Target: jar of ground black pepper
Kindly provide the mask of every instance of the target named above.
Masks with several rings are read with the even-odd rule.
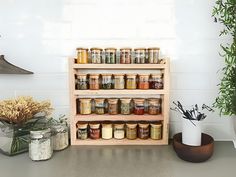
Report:
[[[161,114],[161,99],[159,98],[155,99],[149,99],[148,102],[148,114],[152,115],[156,115]]]
[[[144,48],[136,48],[135,50],[134,48],[135,56],[135,63],[138,64],[144,64],[146,59],[146,49]]]
[[[123,64],[130,64],[131,62],[131,53],[132,49],[130,48],[121,48],[120,51],[120,63]]]
[[[88,62],[88,49],[86,48],[78,48],[76,49],[77,51],[77,57],[76,62],[79,64],[87,64]]]
[[[153,89],[163,89],[163,78],[162,74],[152,74],[150,85],[150,88]]]
[[[102,126],[102,139],[111,139],[113,136],[113,131],[112,124],[110,123],[103,123]]]
[[[145,106],[144,105],[145,99],[134,99],[134,114],[139,115],[143,115],[145,111],[143,110],[145,110]]]
[[[129,89],[136,89],[136,76],[138,75],[134,74],[127,74],[126,77],[126,88]]]
[[[137,137],[137,124],[135,123],[127,123],[126,126],[126,138],[132,140],[136,139]]]
[[[98,90],[99,88],[99,74],[90,74],[89,81],[89,86],[90,90]]]
[[[118,123],[114,124],[114,138],[117,139],[124,139],[125,137],[125,130],[124,123]]]
[[[86,123],[77,123],[77,135],[78,139],[84,140],[88,138],[88,124]]]
[[[102,63],[102,53],[103,49],[99,48],[93,48],[89,49],[91,50],[91,63],[98,64]]]
[[[87,114],[91,114],[91,99],[87,98],[81,98],[80,101],[80,114],[86,115]]]
[[[160,48],[148,48],[148,60],[150,64],[155,64],[159,63],[160,53]]]
[[[118,114],[118,99],[108,99],[108,113],[112,115],[114,115]]]
[[[139,123],[138,133],[138,137],[141,139],[148,139],[149,137],[149,132],[150,132],[149,128],[149,124],[147,123]]]
[[[76,84],[76,88],[79,90],[84,90],[88,89],[87,80],[87,75],[85,74],[79,74],[77,75]]]
[[[114,48],[106,48],[105,51],[105,60],[107,64],[115,64],[116,62],[116,50],[118,49]]]
[[[162,138],[162,124],[160,123],[151,123],[151,136],[150,134],[151,139],[158,140]]]
[[[112,74],[102,74],[102,89],[112,89]]]
[[[149,74],[140,74],[139,77],[139,82],[138,83],[139,89],[149,89]]]
[[[98,98],[96,99],[95,100],[95,113],[97,114],[101,114],[99,115],[104,114],[105,114],[105,107],[104,100],[106,99]]]
[[[124,74],[114,74],[114,89],[124,89],[125,82],[124,81]]]
[[[131,99],[127,98],[122,98],[124,99],[120,99],[121,103],[121,114],[126,115],[132,114],[131,113]]]
[[[98,123],[90,123],[89,126],[89,132],[91,140],[92,139],[96,139],[94,140],[99,139],[100,139],[100,124]]]

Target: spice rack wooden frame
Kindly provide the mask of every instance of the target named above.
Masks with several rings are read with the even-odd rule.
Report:
[[[169,138],[169,83],[169,59],[163,59],[163,64],[75,64],[75,58],[69,58],[69,84],[70,92],[69,90],[70,98],[70,125],[71,141],[71,145],[167,145]],[[148,89],[150,90],[139,90],[141,89],[133,90],[117,90],[109,90],[109,92],[106,90],[75,90],[75,74],[79,73],[82,70],[140,70],[150,70],[150,74],[152,70],[161,70],[164,75],[164,89],[160,90]],[[76,100],[79,96],[86,97],[84,96],[91,97],[101,96],[103,95],[112,96],[116,96],[129,95],[130,97],[140,95],[140,96],[147,95],[161,95],[162,101],[162,115],[147,115],[149,114],[141,115],[98,115],[94,114],[88,115],[77,115]],[[163,124],[162,131],[162,140],[154,140],[150,139],[144,140],[139,139],[131,140],[126,139],[118,140],[114,139],[106,140],[101,139],[97,140],[93,140],[89,139],[85,140],[78,140],[76,136],[76,123],[79,121],[105,121],[103,120],[118,121],[116,120],[128,121],[132,120],[134,121],[145,120],[150,121],[161,120]]]

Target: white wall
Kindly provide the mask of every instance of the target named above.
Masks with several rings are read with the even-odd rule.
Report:
[[[212,105],[217,94],[217,89],[216,85],[219,83],[217,71],[222,67],[223,61],[218,54],[220,50],[219,44],[227,42],[228,38],[220,39],[218,36],[220,28],[220,24],[215,24],[211,15],[212,7],[215,1],[196,0],[77,0],[0,0],[0,50],[0,54],[4,54],[9,61],[26,69],[32,70],[36,74],[27,76],[15,75],[0,75],[0,99],[8,98],[20,95],[31,95],[39,99],[50,99],[55,107],[55,115],[62,114],[68,114],[69,108],[67,62],[67,56],[75,56],[75,48],[80,46],[87,47],[92,47],[96,46],[103,47],[111,46],[116,47],[128,46],[132,47],[145,46],[143,47],[156,46],[160,46],[162,50],[162,55],[171,57],[171,100],[179,100],[188,106],[190,106],[195,103]],[[209,115],[204,124],[204,131],[209,133],[219,140],[225,140],[230,139],[229,123],[226,118],[220,118],[218,113]],[[171,111],[171,134],[180,131],[180,117]]]

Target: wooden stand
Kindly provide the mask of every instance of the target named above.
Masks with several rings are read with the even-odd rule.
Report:
[[[71,139],[71,145],[168,145],[169,129],[169,59],[164,59],[164,64],[75,64],[75,60],[73,58],[69,58],[69,74],[70,96],[70,117]],[[145,72],[150,74],[155,70],[160,70],[164,75],[164,90],[156,90],[152,89],[146,90],[142,90],[138,89],[134,90],[84,90],[75,90],[75,74],[82,72],[91,71],[118,70],[123,70],[125,74],[125,72],[129,70],[145,71]],[[105,140],[101,139],[97,140],[93,140],[89,139],[85,140],[80,140],[76,138],[76,123],[79,121],[105,121],[103,120],[118,121],[116,120],[127,121],[131,121],[129,120],[138,121],[144,120],[149,121],[160,121],[161,119],[163,125],[162,130],[162,140],[151,140],[153,139],[144,140],[138,139],[134,140],[130,140],[126,139],[120,140],[113,139],[109,140]],[[153,97],[160,95],[162,99],[162,115],[147,115],[149,114],[141,115],[98,115],[94,114],[88,115],[78,115],[76,110],[76,99],[80,97],[100,97],[104,95],[119,98],[127,95],[131,98],[148,96],[148,98]],[[115,71],[113,72],[115,75]]]

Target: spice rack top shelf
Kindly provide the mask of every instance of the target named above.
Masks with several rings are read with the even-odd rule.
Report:
[[[133,115],[135,114],[127,115],[113,115],[105,114],[103,115],[91,114],[89,115],[76,115],[75,117],[76,121],[157,121],[164,120],[164,116],[162,115],[151,115],[147,114],[141,115]]]

